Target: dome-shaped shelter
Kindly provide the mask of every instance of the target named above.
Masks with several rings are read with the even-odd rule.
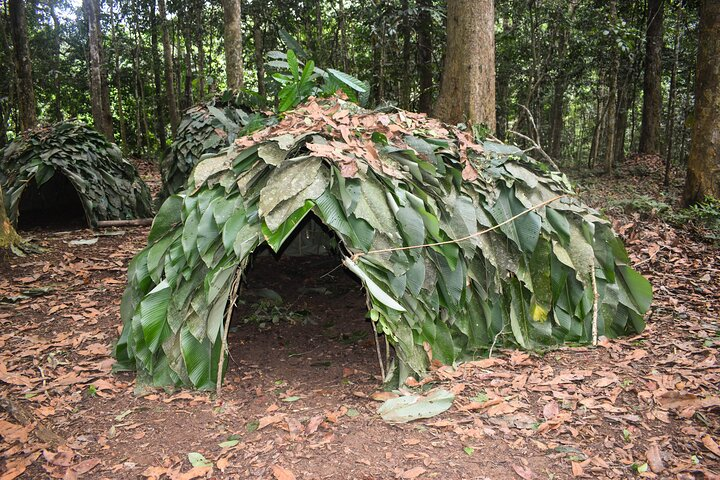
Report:
[[[163,199],[182,190],[190,173],[203,155],[216,153],[221,149],[231,145],[237,137],[264,127],[274,121],[274,117],[265,116],[251,111],[242,105],[238,95],[226,90],[223,94],[207,102],[198,104],[185,111],[172,144],[160,165],[162,181],[161,199]]]
[[[68,209],[77,208],[80,216],[85,218],[88,226],[95,226],[98,221],[143,218],[152,216],[150,192],[133,165],[122,159],[121,152],[115,144],[109,142],[100,134],[84,124],[72,122],[62,122],[51,126],[40,127],[24,133],[13,141],[4,151],[0,160],[0,182],[4,189],[7,214],[15,225],[23,214],[47,209],[59,217],[69,214]]]
[[[193,171],[186,190],[169,198],[160,209],[149,235],[148,246],[131,261],[122,307],[123,331],[115,350],[119,369],[139,370],[142,380],[158,384],[180,384],[209,389],[215,386],[231,287],[254,250],[266,243],[276,251],[311,211],[339,237],[348,269],[361,279],[367,291],[370,317],[396,348],[400,379],[427,371],[430,359],[449,365],[487,352],[491,345],[531,349],[566,342],[588,343],[598,336],[612,337],[640,331],[651,299],[650,284],[630,267],[626,251],[606,220],[574,198],[566,177],[532,160],[517,148],[493,142],[478,143],[466,132],[421,115],[402,111],[378,114],[337,99],[309,102],[288,113],[278,125],[237,140],[233,146],[203,160]]]

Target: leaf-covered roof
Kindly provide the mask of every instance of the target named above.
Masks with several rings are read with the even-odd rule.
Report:
[[[21,198],[24,190],[33,178],[38,188],[57,174],[64,175],[74,187],[83,206],[88,225],[94,226],[98,221],[141,218],[152,216],[150,192],[133,165],[122,159],[121,152],[116,145],[107,141],[101,134],[80,122],[61,122],[51,126],[40,127],[23,133],[4,150],[0,159],[0,182],[3,186],[8,215],[13,223],[17,222]]]
[[[609,337],[641,331],[652,294],[648,282],[631,268],[624,247],[604,218],[574,198],[566,177],[529,158],[518,148],[492,142],[477,143],[469,133],[419,114],[402,111],[372,112],[339,99],[311,100],[285,115],[279,124],[236,140],[233,146],[203,160],[193,171],[185,191],[168,199],[157,214],[145,249],[132,261],[122,305],[123,331],[115,351],[119,369],[137,369],[146,382],[215,388],[224,321],[232,279],[258,245],[266,243],[277,251],[306,215],[313,213],[338,235],[346,256],[344,264],[361,279],[370,298],[370,317],[396,348],[399,379],[425,372],[433,360],[447,365],[485,353],[493,345],[531,349],[563,342],[589,343],[595,334]]]
[[[272,123],[274,118],[257,113],[252,113],[241,104],[237,96],[233,95],[229,90],[206,103],[201,103],[186,110],[169,150],[161,162],[162,190],[161,195],[162,199],[182,190],[188,176],[203,155],[213,154],[233,143],[237,137]]]

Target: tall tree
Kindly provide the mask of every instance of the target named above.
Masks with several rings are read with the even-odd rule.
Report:
[[[224,44],[226,64],[227,88],[233,90],[240,90],[243,86],[243,69],[242,54],[243,50],[242,33],[241,0],[222,0],[224,19]]]
[[[83,7],[88,26],[88,43],[90,64],[89,69],[91,109],[95,126],[108,140],[113,141],[112,115],[109,108],[109,90],[103,84],[106,71],[103,66],[102,44],[98,0],[83,0]]]
[[[420,93],[418,103],[418,108],[420,112],[430,113],[432,106],[434,80],[433,79],[432,57],[433,49],[432,34],[433,28],[431,10],[433,6],[433,0],[418,0],[418,4],[419,12],[416,29],[417,33],[417,67]]]
[[[702,200],[708,195],[720,200],[720,61],[720,34],[720,3],[716,0],[702,0],[700,7],[699,45],[697,62],[695,108],[695,120],[688,163],[688,172],[684,194],[684,200],[687,205]]]
[[[166,92],[172,133],[174,137],[177,130],[180,120],[176,95],[174,70],[172,50],[168,25],[165,0],[158,0],[158,11],[162,37],[165,69]]]
[[[642,118],[639,149],[640,153],[655,154],[660,154],[660,119],[662,107],[661,78],[662,71],[661,66],[661,53],[663,42],[663,32],[664,0],[648,0],[648,7],[646,47],[644,67],[643,98]]]
[[[435,108],[435,113],[440,119],[449,123],[467,122],[486,125],[493,132],[496,128],[495,105],[495,56],[494,25],[494,0],[447,0],[447,45],[440,93]]]
[[[25,12],[25,0],[9,0],[9,21],[14,53],[15,68],[18,85],[17,91],[18,95],[19,125],[21,130],[32,128],[37,124],[36,102],[33,82],[31,57],[28,42],[27,22]]]

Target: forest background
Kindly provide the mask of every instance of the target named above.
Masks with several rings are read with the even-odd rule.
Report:
[[[370,106],[392,104],[405,109],[431,113],[437,106],[448,47],[447,2],[432,0],[357,1],[353,0],[263,1],[143,0],[0,0],[0,61],[6,74],[0,77],[0,149],[23,129],[39,122],[50,123],[73,117],[88,122],[117,142],[128,156],[159,158],[169,144],[183,110],[229,87],[243,89],[250,107],[271,108],[280,90],[268,51],[293,49],[302,57],[312,58],[319,67],[333,67],[367,82],[371,86]],[[584,0],[507,0],[472,2],[454,0],[453,4],[468,4],[478,17],[494,12],[496,137],[525,143],[513,131],[531,138],[564,168],[581,166],[612,171],[631,152],[662,156],[666,161],[666,185],[671,181],[673,167],[678,167],[676,178],[684,180],[693,124],[700,2],[691,0],[606,1]],[[18,58],[29,60],[30,68],[23,68]],[[24,119],[23,110],[38,114]]]

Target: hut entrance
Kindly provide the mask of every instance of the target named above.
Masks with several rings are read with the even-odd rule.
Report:
[[[361,377],[367,382],[377,383],[378,367],[374,335],[367,313],[365,293],[359,280],[342,266],[336,238],[315,218],[308,218],[302,228],[298,228],[293,238],[287,240],[282,251],[277,255],[258,250],[248,266],[235,311],[228,340],[231,356],[229,361],[228,380],[238,375],[242,378],[253,370],[267,382],[268,388],[274,388],[274,381],[288,388],[324,388],[328,385],[339,385],[350,376]]]
[[[81,201],[74,187],[65,175],[57,172],[38,188],[34,177],[28,184],[22,194],[19,205],[18,230],[26,230],[42,228],[56,229],[83,228],[87,227],[87,222]]]

